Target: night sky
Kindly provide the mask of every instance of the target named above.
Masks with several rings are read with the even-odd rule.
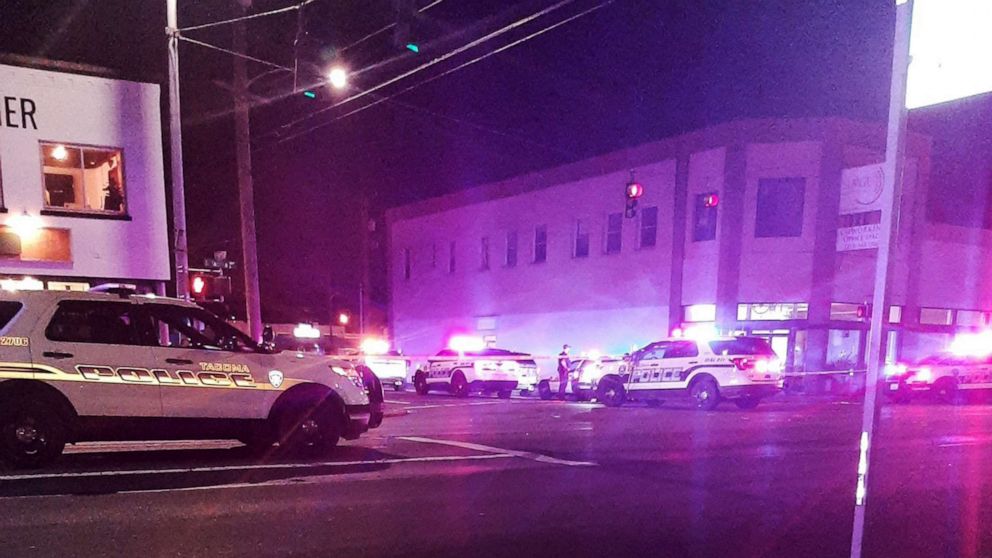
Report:
[[[324,89],[315,101],[292,95],[253,112],[254,169],[264,317],[268,321],[326,318],[332,293],[346,304],[357,298],[358,192],[369,192],[381,208],[654,140],[706,125],[745,117],[840,116],[883,123],[887,105],[893,12],[890,0],[782,0],[778,2],[617,0],[599,10],[523,44],[351,117],[329,121],[367,102],[360,100],[310,118],[297,127],[282,127],[342,98]],[[0,51],[94,64],[116,70],[121,77],[165,84],[165,0],[3,0],[0,15]],[[447,0],[429,11],[417,29],[423,51],[417,56],[392,47],[389,32],[343,53],[336,50],[391,21],[391,1],[320,0],[306,8],[307,56],[324,64],[335,60],[364,71],[354,81],[366,89],[527,14],[552,5],[551,0],[506,2]],[[189,236],[195,260],[223,248],[240,260],[230,92],[231,57],[184,43],[181,52]],[[935,220],[980,224],[992,178],[992,96],[913,113],[911,128],[934,135],[936,156],[930,212]],[[292,65],[292,41],[298,27],[295,12],[251,22],[251,54],[285,65]],[[554,22],[599,4],[596,0],[577,0],[528,26],[381,91],[385,96]],[[180,27],[234,16],[234,0],[180,0]],[[257,82],[253,92],[262,97],[288,91],[292,78],[278,72]],[[188,33],[192,37],[229,48],[231,30],[222,28]],[[257,1],[260,10],[290,5],[286,0]],[[266,71],[264,66],[249,64],[253,76]],[[295,135],[314,124],[327,124],[307,134]]]

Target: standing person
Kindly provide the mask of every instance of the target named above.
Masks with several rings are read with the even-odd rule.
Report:
[[[558,398],[564,400],[568,381],[569,367],[570,369],[571,363],[569,357],[570,346],[566,343],[558,357],[558,368],[559,385]]]

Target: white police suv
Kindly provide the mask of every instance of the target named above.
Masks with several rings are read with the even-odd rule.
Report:
[[[947,403],[957,403],[965,394],[992,391],[992,360],[988,357],[972,357],[949,354],[938,354],[924,358],[913,364],[896,364],[886,366],[884,373],[886,390],[890,397],[897,402],[907,402],[919,396],[929,396],[938,402]]]
[[[618,406],[627,401],[635,400],[656,404],[671,397],[688,396],[698,409],[712,410],[723,400],[731,400],[742,409],[755,408],[762,398],[778,393],[781,389],[783,380],[780,362],[767,340],[756,337],[724,337],[704,340],[700,339],[672,338],[652,343],[626,357],[626,364],[616,372],[604,375],[597,384],[597,400],[608,406]]]
[[[599,380],[609,374],[618,374],[625,361],[617,357],[602,357],[581,356],[572,360],[568,371],[565,394],[573,396],[580,401],[586,401],[596,396]],[[543,400],[549,400],[553,398],[559,393],[560,385],[560,380],[556,369],[551,371],[550,375],[540,381],[537,389],[539,397]]]
[[[466,397],[472,392],[480,392],[484,394],[496,393],[500,398],[509,398],[514,390],[531,391],[537,386],[538,367],[532,356],[496,348],[484,348],[470,351],[443,350],[435,356],[428,359],[427,363],[415,372],[413,381],[417,394],[426,395],[431,390],[441,390],[448,391],[458,397]]]
[[[102,440],[239,439],[258,451],[278,442],[282,451],[325,452],[335,447],[340,438],[354,439],[382,422],[382,385],[372,374],[362,375],[349,364],[295,353],[277,353],[260,346],[229,324],[196,305],[173,299],[134,295],[124,290],[113,294],[38,291],[0,294],[0,459],[18,467],[42,466],[58,457],[67,443]]]

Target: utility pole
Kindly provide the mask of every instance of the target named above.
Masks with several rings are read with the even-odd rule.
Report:
[[[167,8],[167,25],[169,73],[169,101],[170,117],[169,121],[170,137],[170,152],[173,219],[173,251],[176,274],[176,296],[183,299],[189,300],[188,254],[184,189],[179,73],[178,46],[179,38],[177,10],[177,0],[166,0]]]
[[[361,197],[361,203],[360,214],[361,222],[360,251],[361,281],[359,287],[359,323],[360,333],[364,335],[366,326],[366,316],[367,302],[370,280],[370,222],[369,197],[368,192],[363,190]]]
[[[886,147],[882,211],[867,356],[866,392],[863,410],[863,423],[859,441],[860,452],[857,478],[851,558],[862,557],[868,488],[870,459],[876,436],[875,427],[880,414],[878,389],[882,356],[884,326],[887,321],[886,295],[894,234],[899,222],[899,213],[906,138],[906,90],[909,61],[909,48],[913,0],[896,0],[896,12]]]
[[[255,219],[250,137],[250,109],[247,92],[247,73],[245,59],[241,57],[234,57],[234,69],[235,139],[240,208],[240,219],[243,255],[243,269],[245,284],[246,313],[250,337],[260,342],[262,333]],[[247,53],[246,22],[243,20],[236,23],[234,29],[234,52]],[[251,8],[252,0],[238,0],[245,15]]]

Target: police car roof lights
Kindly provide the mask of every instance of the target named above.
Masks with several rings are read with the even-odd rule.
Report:
[[[464,335],[454,335],[449,339],[448,348],[453,351],[461,353],[482,351],[485,347],[485,343],[484,340],[476,336]]]

